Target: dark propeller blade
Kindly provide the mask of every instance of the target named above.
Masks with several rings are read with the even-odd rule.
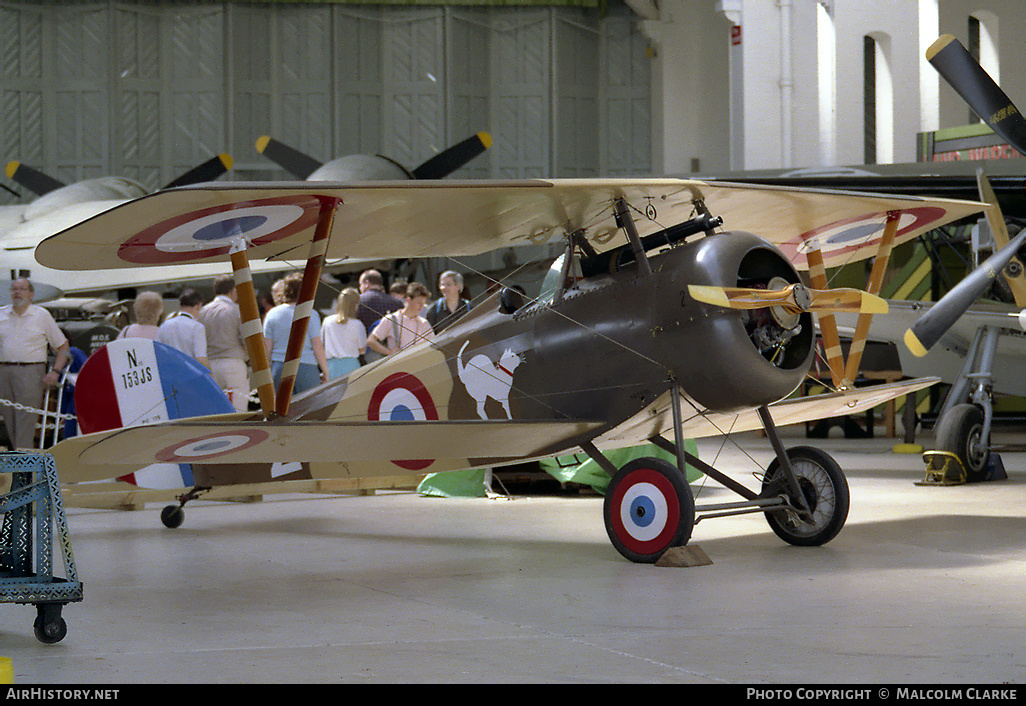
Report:
[[[993,130],[1021,153],[1026,154],[1026,121],[1001,89],[957,39],[948,33],[935,40],[926,53],[926,58],[952,87]]]
[[[906,332],[904,340],[911,352],[918,356],[924,356],[927,352],[944,334],[951,326],[987,289],[1002,270],[1012,259],[1026,240],[1026,228],[1013,239],[980,265],[954,287],[935,304],[910,328]]]
[[[414,169],[412,173],[415,179],[440,179],[455,171],[491,147],[492,139],[488,133],[482,132],[444,150]]]
[[[315,171],[322,166],[321,162],[285,144],[265,135],[260,137],[256,142],[256,149],[262,154],[281,166],[299,179],[306,179]]]
[[[222,153],[201,164],[178,177],[162,188],[170,188],[211,181],[215,180],[233,167],[233,161],[230,155]]]
[[[6,173],[11,179],[40,196],[66,185],[65,184],[29,166],[17,161],[11,161],[6,168]]]

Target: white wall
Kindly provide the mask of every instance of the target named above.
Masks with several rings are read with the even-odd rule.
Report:
[[[890,87],[881,104],[889,108],[878,122],[878,162],[912,162],[915,158],[917,133],[967,123],[966,106],[924,59],[925,50],[941,33],[950,32],[966,43],[969,13],[980,13],[995,28],[1002,86],[1012,99],[1026,105],[1026,74],[1020,70],[1026,53],[1020,42],[1026,34],[1026,4],[1019,0],[893,0],[889,2],[858,0],[661,0],[658,6],[645,0],[631,0],[630,5],[647,19],[641,26],[657,48],[653,99],[656,130],[662,121],[662,141],[655,139],[653,164],[672,174],[690,174],[693,158],[700,159],[700,172],[853,164],[864,162],[863,73],[863,39],[867,34],[877,39],[882,51],[881,77],[889,73]],[[833,96],[823,94],[817,38],[817,4],[826,5],[833,22],[836,39],[834,67],[825,67],[835,78]],[[731,46],[730,25],[740,23],[740,46]]]

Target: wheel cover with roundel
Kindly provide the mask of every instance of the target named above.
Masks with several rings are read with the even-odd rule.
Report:
[[[666,475],[652,468],[643,465],[623,474],[611,489],[607,501],[606,521],[611,540],[618,549],[622,548],[637,557],[628,557],[637,560],[654,559],[676,544],[681,526],[681,498],[678,490]]]

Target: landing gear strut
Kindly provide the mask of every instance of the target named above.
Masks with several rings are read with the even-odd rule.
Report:
[[[839,533],[847,518],[850,502],[849,489],[842,470],[833,458],[821,450],[810,447],[796,447],[784,450],[767,407],[758,410],[776,455],[766,471],[760,493],[754,492],[683,449],[677,390],[674,385],[674,421],[676,444],[656,435],[649,441],[678,457],[678,466],[656,458],[638,458],[617,469],[591,444],[583,445],[584,450],[612,476],[602,509],[607,533],[614,547],[626,558],[634,562],[654,563],[670,548],[687,545],[695,525],[703,519],[764,512],[772,531],[789,544],[800,546],[817,546],[827,543]],[[696,506],[686,478],[686,462],[742,497],[743,501]]]

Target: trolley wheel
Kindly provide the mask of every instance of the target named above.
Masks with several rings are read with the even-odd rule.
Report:
[[[160,515],[162,523],[168,528],[174,529],[180,527],[184,520],[184,509],[179,505],[168,505],[163,508]]]
[[[686,545],[692,534],[695,518],[694,499],[685,477],[673,464],[659,458],[637,458],[625,464],[613,478],[606,492],[603,509],[606,530],[612,544],[626,558],[637,563],[654,563],[670,547]]]
[[[842,470],[835,460],[828,454],[818,448],[801,446],[788,449],[786,453],[796,476],[806,503],[812,514],[811,522],[792,510],[766,512],[766,518],[772,530],[784,541],[797,546],[817,546],[827,543],[840,532],[848,515],[850,499],[848,485]],[[780,468],[779,459],[774,459],[767,469],[763,484],[763,496],[790,495],[790,488]],[[801,504],[792,498],[792,504],[798,508]]]
[[[935,437],[937,449],[955,454],[965,469],[967,480],[980,480],[984,475],[989,458],[989,440],[982,438],[984,416],[983,411],[976,405],[966,403],[956,405],[947,411],[935,426]]]
[[[60,614],[61,608],[60,604],[53,605],[44,604],[37,606],[37,616],[33,624],[35,635],[38,640],[45,644],[54,644],[62,640],[67,635],[67,624]]]

